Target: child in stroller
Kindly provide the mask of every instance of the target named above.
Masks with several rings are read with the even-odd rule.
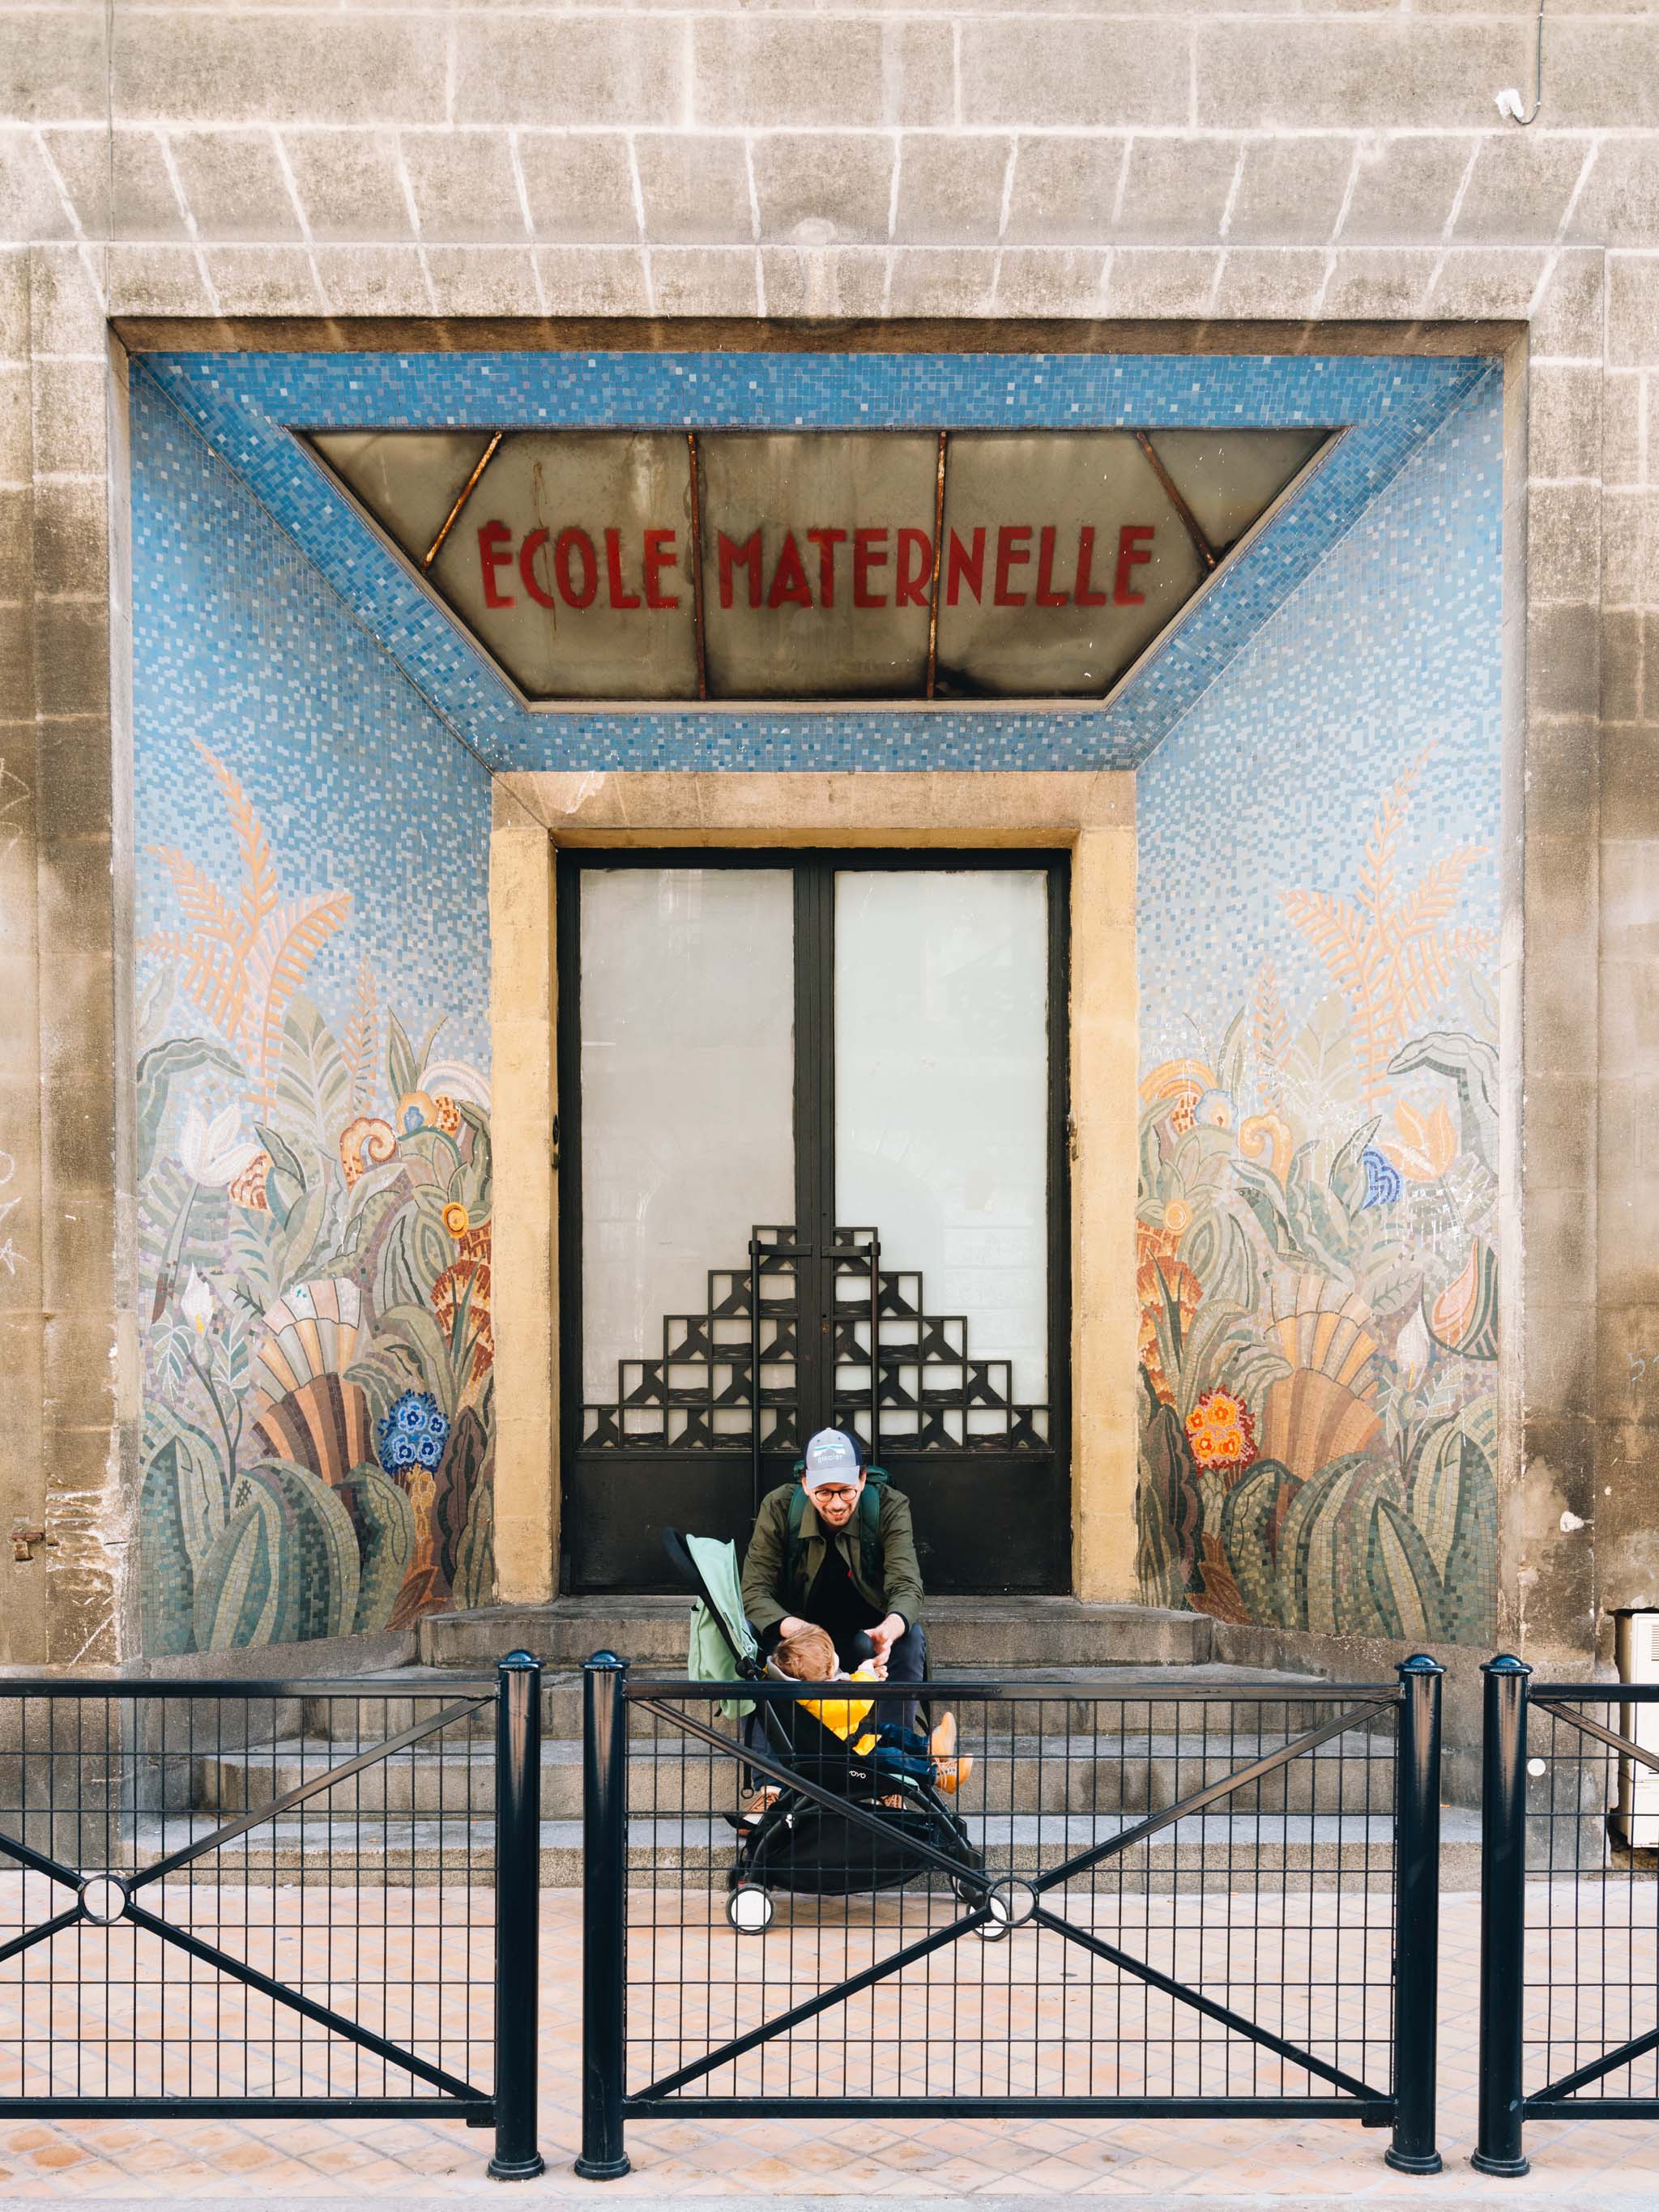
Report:
[[[931,1785],[945,1796],[954,1795],[972,1771],[972,1757],[956,1754],[957,1727],[954,1713],[944,1712],[928,1735],[894,1722],[880,1722],[872,1729],[863,1726],[875,1705],[874,1694],[845,1700],[801,1698],[802,1708],[880,1775]],[[809,1623],[778,1643],[768,1671],[775,1675],[814,1683],[841,1680],[874,1685],[882,1679],[866,1659],[849,1676],[839,1668],[834,1644],[827,1631]],[[780,1793],[763,1790],[744,1816],[747,1824],[757,1823]],[[879,1800],[888,1808],[903,1809],[907,1802],[902,1788]]]

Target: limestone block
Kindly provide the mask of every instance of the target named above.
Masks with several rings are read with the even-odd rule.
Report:
[[[1249,141],[1227,223],[1226,236],[1230,245],[1285,245],[1324,243],[1334,230],[1357,156],[1356,142],[1346,136]]]
[[[1447,252],[1433,282],[1427,302],[1428,313],[1449,319],[1524,319],[1547,268],[1547,256],[1541,249],[1495,249],[1485,245]]]
[[[885,249],[853,247],[817,249],[798,246],[761,248],[759,264],[767,312],[779,316],[863,317],[881,315],[886,300],[890,258]]]
[[[889,301],[892,314],[921,316],[988,313],[994,298],[996,268],[995,255],[985,251],[909,248],[895,252]]]
[[[424,314],[431,312],[432,300],[421,255],[416,247],[386,245],[318,246],[311,253],[327,312],[339,315]]]
[[[683,24],[647,10],[603,15],[540,14],[499,9],[457,13],[453,19],[453,119],[460,124],[664,125],[678,123],[683,114],[685,40]]]
[[[1086,21],[1010,21],[970,16],[961,25],[959,71],[962,122],[969,125],[1105,129],[1133,125],[1184,124],[1189,120],[1191,33],[1179,20],[1162,21],[1157,36],[1126,35],[1120,25]],[[1232,123],[1231,116],[1204,119]]]
[[[107,715],[110,691],[108,612],[101,597],[81,600],[45,600],[36,605],[34,622],[34,669],[36,708],[42,718],[64,724],[68,733],[107,752]]]
[[[1613,246],[1650,246],[1659,235],[1659,138],[1635,137],[1627,138],[1603,137],[1597,142],[1592,162],[1571,213],[1567,234],[1575,240]]]
[[[1472,138],[1439,137],[1363,137],[1357,145],[1353,187],[1340,234],[1344,245],[1373,243],[1395,248],[1439,240],[1449,225],[1457,197],[1480,142]]]
[[[1247,21],[1200,23],[1196,31],[1196,119],[1200,125],[1259,129],[1350,126],[1372,130],[1383,117],[1394,127],[1491,126],[1492,87],[1522,82],[1531,56],[1529,27],[1519,21],[1432,21],[1395,16],[1364,21],[1299,16],[1266,25]]]
[[[1073,246],[1110,243],[1114,234],[1114,212],[1128,155],[1128,141],[1120,138],[1054,137],[1022,138],[1017,143],[1004,242],[1051,250]]]
[[[109,308],[112,314],[209,315],[216,306],[206,285],[204,265],[196,248],[189,244],[143,244],[118,242],[110,247],[106,258]]]
[[[626,138],[619,136],[521,131],[514,136],[534,236],[544,241],[570,243],[633,241],[640,234]],[[659,142],[647,136],[640,141],[642,176],[645,149]]]
[[[1606,602],[1613,606],[1650,607],[1659,603],[1659,490],[1610,488],[1603,493],[1603,586]]]
[[[1650,617],[1636,610],[1607,610],[1601,621],[1600,708],[1603,720],[1609,723],[1634,723],[1642,717],[1642,659],[1649,641],[1646,633]]]
[[[574,246],[538,246],[534,259],[550,314],[640,314],[647,312],[647,296],[643,253],[634,247]]]
[[[1600,586],[1601,500],[1599,486],[1577,483],[1534,483],[1528,497],[1528,598],[1534,608],[1553,601],[1587,600],[1597,597]]]
[[[21,488],[30,483],[35,465],[32,416],[32,382],[28,363],[22,362],[0,363],[0,482]]]
[[[331,131],[290,129],[282,133],[282,144],[311,236],[316,240],[358,242],[405,240],[411,235],[413,221],[404,183],[398,137],[388,130]]]
[[[128,122],[381,124],[444,120],[446,111],[445,46],[420,16],[315,15],[288,10],[269,13],[204,9],[140,11],[118,11],[108,97],[115,120]],[[102,88],[92,113],[102,111]]]
[[[1599,608],[1588,603],[1539,607],[1531,621],[1528,657],[1528,696],[1530,710],[1535,714],[1594,716],[1601,696],[1601,618]]]
[[[539,302],[533,251],[527,244],[520,247],[480,246],[432,246],[426,250],[426,263],[440,313],[464,315],[527,316],[537,313]]]
[[[796,15],[748,14],[693,18],[691,112],[699,126],[771,128],[822,125],[844,130],[949,124],[952,119],[952,50],[951,25],[915,18],[844,16],[826,21]]]
[[[34,353],[87,356],[106,360],[107,345],[104,303],[95,276],[76,248],[46,243],[31,247],[27,262],[27,328]]]
[[[655,244],[751,243],[754,234],[754,211],[744,142],[740,136],[701,132],[640,135],[634,143],[644,220],[643,235]],[[614,238],[632,238],[640,233],[629,183],[625,204],[618,203],[610,211]]]
[[[1531,340],[1534,354],[1599,360],[1602,359],[1603,258],[1598,251],[1571,250],[1561,252],[1553,260],[1534,305]]]
[[[1636,18],[1595,21],[1557,20],[1547,39],[1547,66],[1552,119],[1556,127],[1654,129],[1659,126],[1659,23],[1650,13]]]
[[[1646,381],[1642,374],[1610,372],[1600,379],[1601,442],[1598,470],[1606,483],[1615,485],[1636,484],[1649,481]],[[1586,374],[1594,380],[1596,372],[1587,367]],[[1599,472],[1592,466],[1586,473]]]
[[[1604,840],[1601,848],[1600,940],[1603,960],[1659,960],[1659,853],[1650,842]]]
[[[298,239],[301,231],[292,195],[280,162],[274,137],[266,130],[187,131],[173,133],[169,141],[173,166],[198,237],[204,239],[279,240]]]
[[[1656,774],[1656,763],[1659,763],[1659,721],[1649,720],[1637,725],[1604,728],[1601,733],[1600,750],[1600,802],[1602,834],[1608,837],[1659,837],[1659,774]]]
[[[8,8],[0,41],[0,115],[18,122],[55,122],[66,118],[98,118],[106,112],[106,26],[103,7],[82,0],[77,4],[43,10]]]
[[[1009,248],[1001,255],[994,295],[999,311],[1010,315],[1092,316],[1102,312],[1106,258],[1097,247],[1048,252],[1035,249]]]
[[[1594,144],[1584,136],[1529,131],[1492,137],[1482,142],[1459,207],[1453,234],[1461,240],[1553,242]]]
[[[430,242],[523,241],[527,233],[507,135],[495,129],[433,131],[410,131],[400,134],[399,144],[414,202],[421,236]]]
[[[325,306],[308,252],[304,247],[244,245],[208,247],[202,255],[203,269],[223,313],[241,315],[315,314]]]
[[[45,475],[87,475],[102,473],[108,463],[108,440],[106,411],[109,378],[106,365],[94,359],[58,360],[48,357],[35,360],[32,378],[32,436],[35,466]],[[0,430],[0,453],[12,453],[3,430]],[[0,473],[11,474],[8,462],[0,459]],[[0,416],[4,415],[5,400],[0,396]]]
[[[1312,313],[1319,301],[1326,274],[1326,255],[1319,251],[1229,250],[1225,255],[1213,300],[1213,313],[1221,317],[1302,318]]]
[[[1530,368],[1528,379],[1528,463],[1532,473],[1549,477],[1598,477],[1602,471],[1602,409],[1606,380],[1594,365],[1543,361]]]
[[[1615,254],[1608,262],[1608,362],[1614,368],[1650,368],[1659,362],[1659,257],[1634,257],[1631,254]]]
[[[36,591],[45,595],[105,592],[108,579],[107,489],[100,471],[96,477],[59,477],[36,482],[33,498],[33,552]]]
[[[954,137],[943,133],[910,132],[900,143],[898,185],[894,236],[913,245],[979,246],[994,243],[1000,234],[1004,193],[1015,141],[994,136]]]
[[[1218,254],[1213,251],[1120,248],[1113,252],[1106,276],[1106,313],[1124,318],[1206,315],[1218,271]]]
[[[23,129],[0,129],[0,239],[16,241],[66,237],[74,234],[70,214],[34,134]]]
[[[1184,245],[1202,244],[1218,238],[1243,152],[1241,144],[1228,139],[1140,137],[1131,139],[1115,234],[1125,242],[1146,243],[1166,240]]]
[[[757,263],[752,248],[669,248],[652,250],[649,256],[650,280],[655,311],[666,314],[721,316],[753,316],[759,312]]]
[[[767,133],[757,137],[751,148],[755,191],[762,237],[785,240],[799,234],[814,244],[884,242],[888,237],[896,155],[894,139],[887,134]]]

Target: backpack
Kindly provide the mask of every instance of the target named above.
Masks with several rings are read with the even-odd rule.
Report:
[[[856,1512],[861,1571],[865,1581],[874,1588],[882,1589],[882,1553],[879,1533],[882,1491],[890,1484],[887,1472],[872,1464],[865,1468],[866,1480]],[[808,1496],[799,1479],[805,1463],[802,1461],[794,1467],[795,1485],[788,1504],[785,1553],[785,1571],[787,1587],[793,1588],[802,1571],[805,1546],[801,1532]]]

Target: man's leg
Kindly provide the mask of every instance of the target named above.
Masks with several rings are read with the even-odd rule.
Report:
[[[926,1633],[921,1622],[914,1623],[891,1646],[888,1657],[887,1680],[890,1683],[921,1684],[925,1678],[927,1654]],[[884,1698],[878,1702],[873,1717],[878,1723],[896,1723],[912,1730],[918,1727],[917,1703],[912,1698],[899,1705]]]

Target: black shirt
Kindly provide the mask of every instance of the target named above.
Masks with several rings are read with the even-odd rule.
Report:
[[[824,1559],[808,1592],[801,1617],[823,1627],[831,1635],[842,1663],[846,1666],[852,1638],[877,1626],[885,1616],[861,1595],[852,1579],[847,1563],[833,1537],[827,1546]]]

